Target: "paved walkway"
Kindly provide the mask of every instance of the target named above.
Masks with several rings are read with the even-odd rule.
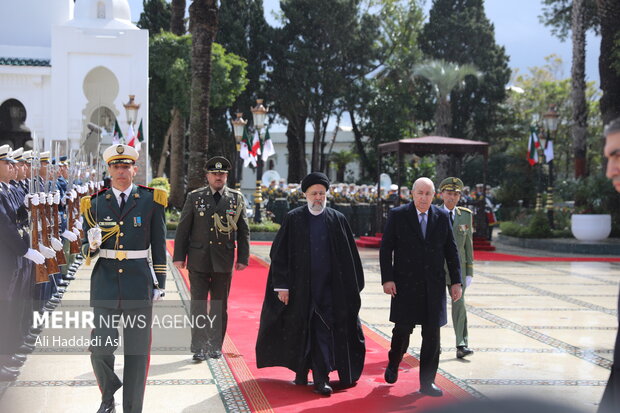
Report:
[[[470,346],[476,353],[466,360],[456,359],[451,324],[442,329],[442,350],[440,372],[477,397],[491,397],[508,393],[541,397],[565,402],[594,413],[608,376],[617,322],[616,308],[620,263],[528,262],[476,262],[474,282],[466,294],[469,313]],[[247,408],[224,359],[194,365],[188,350],[179,348],[175,353],[156,352],[153,356],[146,391],[144,412],[210,412],[243,411]],[[39,355],[35,353],[29,356],[18,381],[10,385],[0,385],[0,412],[29,413],[54,411],[65,412],[96,412],[100,395],[91,368],[88,353],[60,355]],[[366,279],[360,317],[369,328],[389,339],[392,326],[388,321],[389,298],[382,292],[379,273],[378,250],[361,249]],[[85,300],[88,296],[90,268],[83,265],[65,295],[65,300]],[[187,301],[187,293],[181,279],[171,269],[167,286],[167,300],[182,303]],[[419,353],[420,336],[417,328],[412,337],[410,352],[415,355]],[[252,246],[252,253],[268,260],[269,246]],[[122,411],[122,396],[119,390],[116,398],[118,412]],[[122,372],[122,357],[117,357],[116,370]],[[505,251],[499,252],[520,253],[515,250]],[[415,374],[405,371],[400,374]]]

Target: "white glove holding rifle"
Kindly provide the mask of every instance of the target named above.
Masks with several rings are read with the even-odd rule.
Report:
[[[71,231],[67,230],[66,230],[60,235],[64,238],[71,242],[77,241],[78,237],[76,234]]]
[[[51,237],[51,244],[52,248],[56,251],[62,251],[63,249],[63,245],[60,239],[53,237]]]
[[[36,264],[39,265],[43,264],[45,261],[45,257],[35,249],[29,248],[27,252],[24,256],[26,258],[30,260]]]
[[[47,259],[51,259],[55,257],[56,255],[55,251],[52,249],[45,246],[41,244],[39,244],[39,248],[38,249],[41,254]]]
[[[97,249],[101,246],[102,240],[102,233],[100,228],[99,227],[95,227],[88,230],[87,235],[91,250],[95,250]]]

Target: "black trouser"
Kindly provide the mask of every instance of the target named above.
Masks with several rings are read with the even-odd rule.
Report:
[[[434,382],[439,363],[440,343],[440,326],[422,325],[422,342],[420,356],[420,385],[427,386]],[[410,335],[413,331],[415,325],[406,323],[396,323],[392,331],[391,347],[388,355],[390,366],[397,368],[409,346]]]
[[[207,351],[212,350],[221,350],[227,327],[227,304],[231,283],[232,273],[206,273],[190,271],[191,314],[194,324],[192,328],[191,351],[195,353],[201,350]],[[209,302],[206,301],[209,296]]]
[[[150,355],[152,307],[133,309],[111,309],[94,307],[94,323],[96,328],[91,332],[91,337],[96,340],[96,344],[90,346],[92,366],[104,401],[110,400],[118,389],[123,385],[123,413],[140,413],[142,408]],[[118,329],[111,324],[106,325],[102,322],[103,318],[110,321],[113,316],[120,316],[121,314],[126,320],[133,316],[139,320],[134,327],[127,327],[123,328],[124,363],[122,383],[114,371],[114,352],[118,346]]]
[[[333,338],[332,333],[327,325],[315,311],[311,317],[309,327],[308,342],[306,347],[305,361],[303,370],[296,373],[306,376],[309,369],[312,369],[313,380],[315,384],[329,382],[329,372],[334,369],[334,363]]]

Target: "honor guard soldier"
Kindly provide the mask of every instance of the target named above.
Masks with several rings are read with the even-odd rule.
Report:
[[[111,146],[104,151],[103,156],[112,179],[111,187],[81,199],[80,210],[84,217],[88,243],[82,247],[88,263],[91,256],[99,255],[92,271],[90,287],[90,303],[94,307],[95,327],[92,333],[91,362],[102,396],[102,403],[97,413],[115,412],[114,393],[123,385],[123,413],[137,413],[142,411],[143,401],[149,360],[151,333],[152,303],[164,296],[166,269],[165,239],[166,235],[165,208],[168,204],[166,191],[133,184],[137,169],[135,163],[139,155],[133,147],[118,144]],[[124,385],[114,371],[114,353],[120,341],[124,346]],[[125,324],[122,341],[118,339],[118,330],[105,324],[122,317]]]
[[[227,159],[222,157],[213,157],[207,161],[206,168],[208,185],[190,192],[185,202],[176,232],[174,255],[173,260],[176,267],[182,270],[186,265],[189,270],[191,297],[191,312],[193,320],[208,319],[213,321],[213,326],[209,323],[204,327],[195,324],[192,329],[191,349],[195,361],[204,361],[206,357],[217,358],[221,357],[221,351],[227,325],[227,303],[231,282],[235,248],[237,248],[237,262],[235,269],[240,271],[247,267],[249,258],[249,228],[245,210],[246,206],[241,192],[228,188],[226,182],[231,165]],[[210,309],[207,314],[207,296],[210,297]]]
[[[453,177],[448,177],[441,182],[439,187],[441,196],[444,202],[443,207],[450,215],[454,236],[457,246],[461,268],[461,275],[465,276],[462,288],[463,294],[461,299],[457,301],[452,301],[452,319],[456,338],[457,358],[463,358],[472,354],[474,351],[468,348],[468,340],[467,317],[465,302],[464,297],[466,289],[470,286],[473,278],[473,214],[471,210],[457,205],[460,199],[464,184],[459,178]],[[449,288],[451,282],[447,275],[446,282]]]

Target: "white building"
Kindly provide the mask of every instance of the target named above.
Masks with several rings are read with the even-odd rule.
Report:
[[[271,169],[276,171],[282,179],[287,180],[288,172],[288,159],[287,138],[285,132],[270,132],[270,136],[273,141],[276,154],[271,156],[265,164],[264,171]],[[336,139],[332,149],[332,153],[343,151],[351,151],[355,140],[354,135],[350,127],[339,127],[337,133]],[[256,171],[250,168],[243,168],[241,187],[242,191],[247,195],[253,193],[256,187]],[[355,181],[360,177],[360,165],[358,160],[347,165],[345,175],[345,179],[350,178],[351,183]],[[306,131],[306,161],[309,173],[311,163],[313,131]],[[326,149],[328,149],[331,143],[330,139],[333,137],[334,131],[328,131],[326,140],[329,142]],[[333,182],[336,178],[336,170],[332,168],[329,172],[329,177]]]
[[[21,0],[0,2],[0,145],[8,143],[15,147],[33,147],[32,137],[36,136],[40,150],[54,150],[58,144],[63,152],[82,150],[82,153],[96,152],[100,138],[92,124],[99,125],[111,133],[116,119],[126,136],[128,125],[123,105],[133,94],[137,103],[142,104],[136,121],[143,120],[143,133],[148,140],[148,31],[138,29],[131,21],[131,13],[127,0],[66,0]],[[142,172],[146,173],[146,151],[143,150]],[[111,143],[109,138],[103,140],[103,145]]]

